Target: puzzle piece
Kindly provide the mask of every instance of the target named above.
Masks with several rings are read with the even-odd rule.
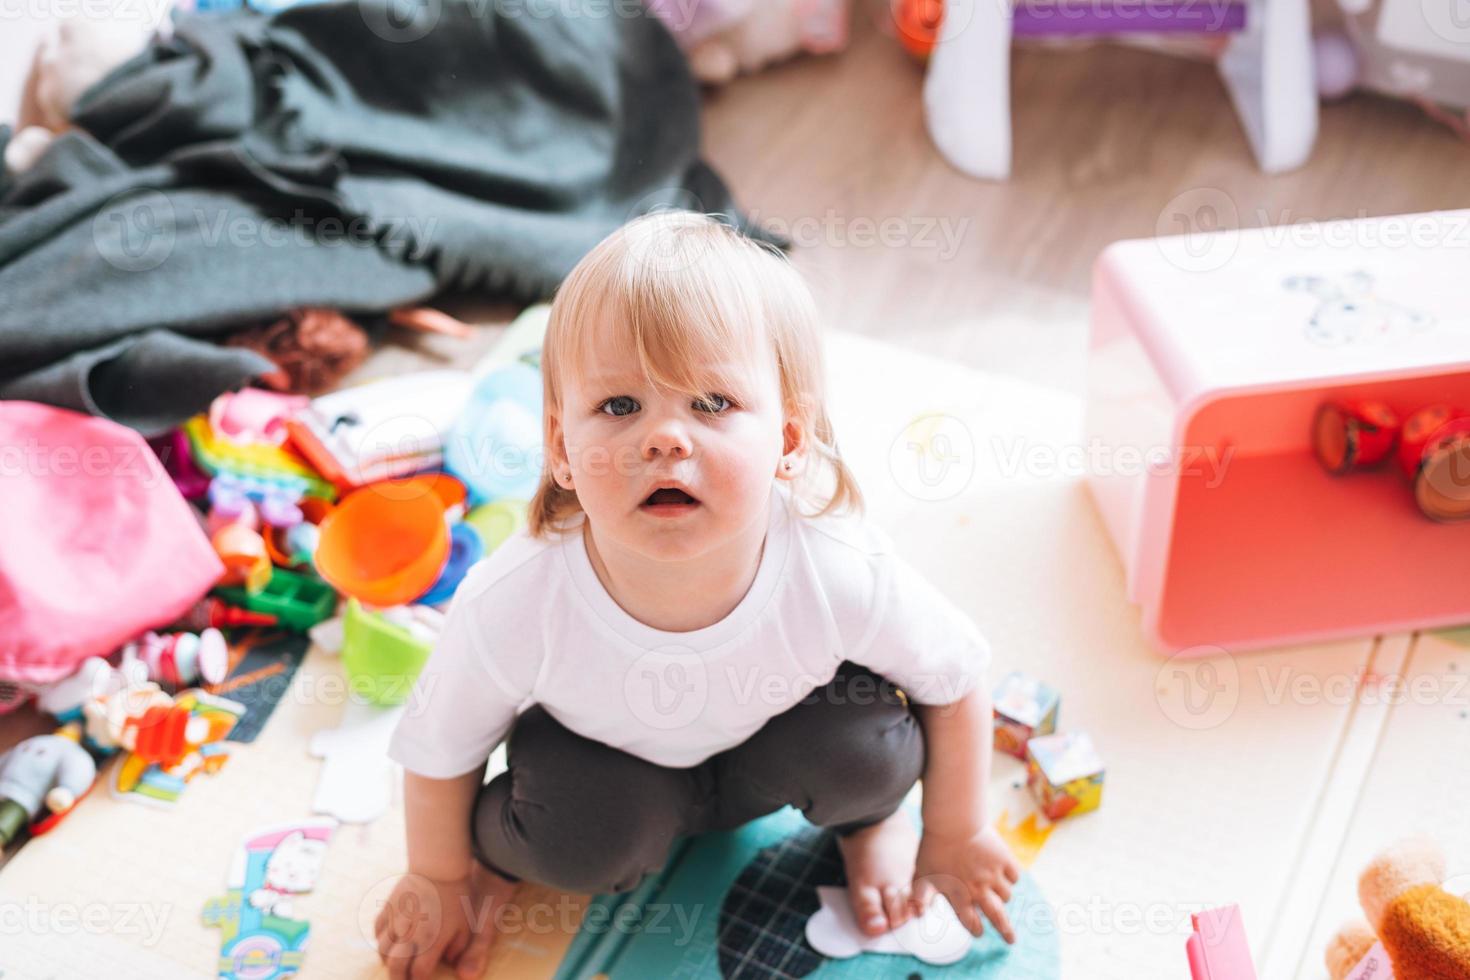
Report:
[[[855,920],[846,887],[818,886],[816,890],[822,907],[807,921],[805,932],[808,942],[821,954],[838,959],[846,959],[865,952],[912,956],[932,965],[946,965],[958,962],[968,954],[973,938],[960,922],[947,900],[938,895],[925,913],[896,929],[875,937],[864,934]]]
[[[405,707],[384,708],[368,703],[350,701],[344,710],[341,722],[337,728],[319,731],[311,738],[309,753],[324,760],[312,806],[314,812],[326,814],[348,823],[368,823],[381,815],[389,806],[396,766],[387,756],[388,742]]]
[[[292,896],[310,891],[319,876],[324,853],[338,822],[329,818],[314,818],[265,828],[247,836],[231,861],[227,894],[208,900],[202,911],[204,924],[221,929],[221,948],[216,975],[227,980],[273,980],[298,975],[310,935],[310,923],[292,915]]]

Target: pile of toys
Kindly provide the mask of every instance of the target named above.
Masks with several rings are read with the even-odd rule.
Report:
[[[1324,402],[1315,413],[1312,426],[1312,446],[1317,459],[1328,473],[1339,475],[1371,468],[1392,456],[1412,488],[1415,501],[1424,515],[1441,523],[1470,519],[1470,412],[1444,405],[1424,406],[1401,421],[1395,410],[1381,401],[1362,399]]]
[[[212,547],[217,572],[204,572],[209,594],[174,597],[167,617],[115,648],[93,638],[83,652],[39,681],[11,679],[8,708],[30,697],[62,727],[58,734],[34,737],[0,757],[0,845],[48,829],[90,789],[104,760],[120,755],[107,780],[113,795],[139,802],[169,805],[196,774],[217,772],[228,757],[227,742],[247,706],[223,696],[253,637],[309,633],[340,652],[353,696],[366,705],[389,706],[405,702],[444,620],[442,610],[469,569],[524,524],[527,505],[540,477],[541,399],[539,352],[548,308],[540,305],[521,315],[492,354],[472,372],[431,371],[358,386],[313,399],[251,388],[221,395],[207,412],[149,444],[199,527],[185,519],[177,532]]]
[[[1000,680],[993,693],[994,746],[996,750],[1014,756],[1026,763],[1028,786],[1043,814],[1052,821],[1096,809],[1101,805],[1105,768],[1088,735],[1083,732],[1057,732],[1061,698],[1055,689],[1021,672],[1012,672]]]

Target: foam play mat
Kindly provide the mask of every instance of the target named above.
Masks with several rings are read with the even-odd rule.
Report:
[[[951,968],[879,953],[841,961],[817,957],[799,937],[821,886],[841,881],[829,840],[789,814],[687,844],[663,874],[622,899],[589,899],[525,885],[514,900],[522,924],[498,937],[485,975],[501,980],[769,977],[968,977],[1127,980],[1185,977],[1190,912],[1238,903],[1261,980],[1325,980],[1323,942],[1356,905],[1355,876],[1373,853],[1415,826],[1438,833],[1454,870],[1470,871],[1470,841],[1463,833],[1470,769],[1447,762],[1470,756],[1470,647],[1463,638],[1389,635],[1200,661],[1165,661],[1145,641],[1115,552],[1067,451],[1086,446],[1076,397],[847,336],[833,335],[829,347],[833,423],[877,523],[890,532],[900,552],[978,622],[994,649],[993,678],[1021,669],[1060,692],[1060,725],[1088,732],[1107,769],[1100,808],[1050,825],[1035,818],[1020,760],[997,755],[989,799],[1029,872],[1012,903],[1022,944],[1005,952],[988,936]],[[0,977],[146,979],[213,976],[223,937],[201,917],[207,903],[228,890],[235,853],[260,828],[311,820],[324,760],[311,755],[313,737],[342,727],[349,703],[340,660],[314,647],[289,677],[289,689],[253,742],[233,746],[227,766],[191,785],[170,809],[137,806],[96,789],[57,829],[24,845],[0,872]],[[372,941],[372,919],[405,865],[402,803],[396,790],[378,819],[336,828],[310,890],[291,896],[291,917],[311,927],[299,973],[303,979],[386,977]],[[1434,700],[1365,698],[1387,678],[1438,685]]]

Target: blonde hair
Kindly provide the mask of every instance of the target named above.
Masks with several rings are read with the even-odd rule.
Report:
[[[839,453],[825,405],[825,374],[817,313],[810,291],[782,254],[746,237],[715,218],[690,212],[662,211],[636,219],[607,237],[577,264],[560,287],[552,306],[542,354],[544,401],[543,431],[548,447],[553,437],[551,419],[563,410],[563,371],[582,369],[589,348],[588,335],[600,325],[610,325],[636,355],[647,379],[654,386],[700,398],[708,395],[709,373],[736,353],[774,357],[784,411],[800,420],[805,430],[809,467],[793,481],[793,497],[817,508],[809,516],[862,508],[861,491]],[[574,491],[563,488],[553,478],[549,453],[528,514],[529,532],[536,537],[562,528],[581,508]]]

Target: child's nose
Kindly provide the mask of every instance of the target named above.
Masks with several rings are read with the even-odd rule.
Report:
[[[642,448],[645,459],[653,459],[661,455],[677,458],[687,458],[692,455],[692,442],[687,428],[681,420],[671,416],[665,416],[654,421],[646,437]]]

